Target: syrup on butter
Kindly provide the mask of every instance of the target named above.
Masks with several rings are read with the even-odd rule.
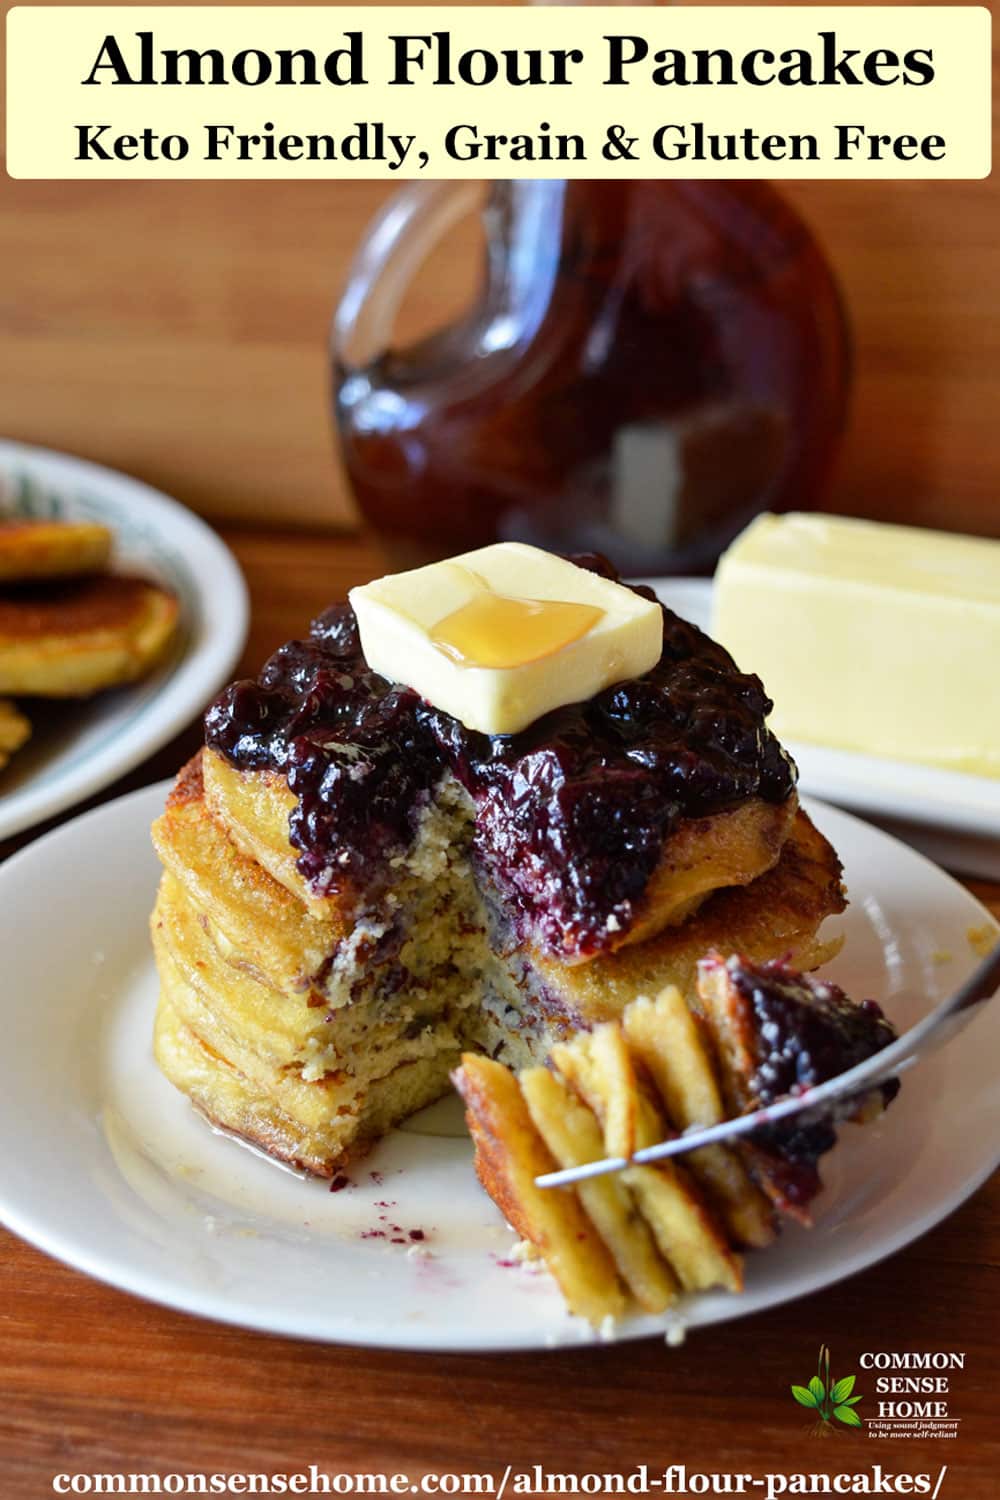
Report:
[[[513,598],[484,589],[463,605],[443,618],[432,630],[430,638],[436,646],[462,665],[489,668],[515,668],[551,655],[580,639],[602,618],[604,611],[594,606],[563,601],[544,601]]]

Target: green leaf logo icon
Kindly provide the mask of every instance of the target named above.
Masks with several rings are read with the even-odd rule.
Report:
[[[827,1345],[822,1345],[819,1352],[816,1375],[812,1376],[806,1386],[795,1384],[789,1388],[796,1403],[814,1412],[817,1419],[810,1431],[817,1436],[827,1436],[836,1432],[836,1422],[848,1428],[861,1429],[864,1423],[853,1408],[862,1400],[862,1396],[853,1394],[856,1376],[850,1375],[834,1380],[830,1373],[830,1354]]]

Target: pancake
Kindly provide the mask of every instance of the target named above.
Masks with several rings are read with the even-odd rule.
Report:
[[[179,603],[169,592],[140,578],[100,574],[82,579],[33,584],[5,590],[0,596],[0,693],[47,697],[87,697],[99,691],[141,678],[161,659],[176,631]]]
[[[347,930],[345,924],[316,916],[261,865],[239,849],[224,826],[211,816],[203,795],[202,756],[200,752],[182,770],[168,798],[164,813],[152,824],[153,845],[166,871],[173,875],[205,920],[211,922],[242,969],[260,978],[279,994],[291,997],[312,993],[314,1005],[323,1004],[322,982],[336,946]]]
[[[30,722],[17,708],[13,703],[6,699],[0,699],[0,771],[4,768],[14,753],[29,739],[31,732]]]
[[[112,534],[108,528],[95,522],[81,521],[14,521],[0,521],[0,586],[12,582],[79,576],[103,571],[108,564],[112,547]]]
[[[276,1076],[269,1089],[242,1074],[237,1062],[217,1052],[184,1021],[171,1002],[170,972],[157,1012],[154,1030],[154,1055],[163,1074],[188,1097],[208,1122],[302,1171],[328,1177],[328,1160],[343,1155],[342,1135],[349,1134],[356,1145],[369,1144],[383,1136],[400,1118],[407,1117],[440,1095],[437,1065],[415,1061],[402,1065],[394,1075],[378,1080],[366,1094],[361,1112],[343,1117],[330,1110],[333,1093],[320,1087],[314,1090],[314,1103],[302,1104],[303,1092]]]
[[[895,1040],[896,1033],[873,1000],[855,1004],[837,984],[797,972],[786,960],[751,963],[738,954],[725,959],[715,952],[699,964],[698,995],[700,1012],[714,1039],[728,1116],[767,1107],[790,1094],[808,1091],[864,1061]],[[809,1224],[808,1204],[821,1187],[817,1161],[837,1140],[832,1120],[795,1120],[786,1127],[776,1126],[740,1147],[766,1193],[784,1214]],[[896,1096],[899,1081],[893,1080],[842,1107],[837,1117],[862,1123],[876,1117]]]
[[[588,1026],[619,1017],[627,1005],[639,995],[655,995],[667,984],[676,986],[695,1006],[698,963],[709,951],[740,951],[757,960],[786,958],[800,969],[811,970],[830,960],[840,949],[842,938],[818,932],[825,919],[846,909],[839,860],[829,843],[800,808],[776,867],[748,886],[737,886],[715,893],[686,924],[666,930],[648,942],[567,970],[547,955],[535,952],[531,960],[551,1004],[562,1008],[576,1026]]]

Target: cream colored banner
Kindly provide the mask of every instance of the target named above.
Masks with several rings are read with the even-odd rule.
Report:
[[[615,7],[15,7],[8,15],[7,170],[18,178],[106,178],[559,177],[979,178],[990,170],[990,14],[984,7],[948,6],[663,8]]]

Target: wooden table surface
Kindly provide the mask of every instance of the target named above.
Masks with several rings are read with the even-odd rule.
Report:
[[[289,1472],[313,1463],[331,1471],[422,1474],[452,1472],[492,1473],[539,1465],[558,1473],[630,1473],[636,1466],[684,1463],[689,1472],[860,1473],[879,1463],[889,1474],[947,1473],[940,1494],[950,1500],[996,1496],[1000,1477],[996,1392],[1000,1384],[1000,1181],[996,1177],[951,1218],[892,1259],[808,1299],[737,1322],[696,1332],[677,1350],[659,1342],[504,1356],[418,1355],[324,1346],[241,1331],[167,1311],[93,1282],[0,1232],[0,1500],[33,1500],[51,1493],[55,1473]],[[958,1440],[874,1442],[847,1432],[824,1444],[808,1436],[808,1416],[791,1402],[788,1386],[809,1376],[820,1343],[831,1344],[834,1371],[856,1371],[863,1351],[963,1351],[966,1369],[952,1378],[951,1410],[962,1419]],[[325,603],[377,569],[376,555],[360,540],[244,532],[227,534],[248,575],[255,610],[245,665],[253,665]],[[169,773],[198,740],[196,726],[107,793],[108,797]],[[972,888],[1000,915],[1000,887],[979,883]],[[320,1284],[316,1298],[336,1297],[337,1287]],[[871,1375],[857,1387],[873,1399]]]

